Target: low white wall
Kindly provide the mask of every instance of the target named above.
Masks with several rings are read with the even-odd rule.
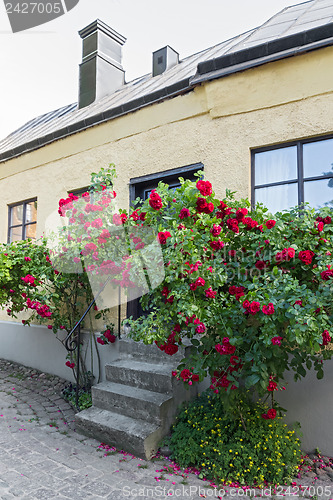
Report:
[[[316,374],[312,369],[305,377],[295,383],[293,379],[293,372],[288,372],[285,378],[285,384],[286,390],[278,391],[276,398],[283,408],[287,410],[286,422],[291,423],[300,421],[303,437],[301,438],[303,451],[311,452],[318,448],[324,454],[333,457],[333,434],[332,430],[333,414],[333,392],[332,388],[333,372],[333,360],[324,361],[324,377],[321,381],[316,378]]]
[[[48,373],[56,375],[72,382],[74,381],[72,370],[65,365],[67,352],[64,346],[60,341],[66,337],[65,333],[61,331],[56,335],[44,326],[23,326],[21,323],[0,321],[0,358],[19,363],[42,371]],[[117,343],[102,346],[98,344],[98,350],[101,362],[101,380],[105,380],[105,376],[104,365],[118,357],[118,348]],[[98,368],[97,355],[95,349],[93,351],[93,370],[95,377],[95,384],[98,379]],[[87,369],[92,371],[90,361],[91,357],[89,352],[86,357],[86,363]],[[82,334],[85,340],[86,334]]]

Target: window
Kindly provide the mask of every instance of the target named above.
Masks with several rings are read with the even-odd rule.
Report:
[[[333,207],[333,138],[327,138],[299,141],[280,146],[259,149],[252,151],[252,196],[253,204],[261,201],[273,213],[307,202],[316,209],[326,206]]]
[[[200,170],[203,170],[204,167],[202,163],[194,164],[154,174],[131,179],[130,182],[130,203],[132,206],[137,196],[144,200],[148,199],[152,190],[155,189],[160,181],[167,183],[171,189],[176,189],[180,186],[179,177],[183,177],[185,179],[195,180],[197,178],[193,175]],[[130,300],[130,289],[129,292],[129,300],[127,306],[127,317],[131,316],[135,319],[145,314],[140,304],[138,299]]]
[[[25,239],[30,238],[34,240],[36,239],[37,213],[37,199],[32,199],[26,201],[10,205],[9,208],[8,239],[8,243]]]
[[[195,180],[194,174],[200,170],[203,170],[204,167],[202,163],[198,163],[174,169],[136,178],[130,179],[130,204],[132,205],[136,198],[139,197],[144,200],[148,198],[152,190],[155,189],[160,181],[167,183],[173,190],[180,186],[179,177],[183,177],[185,179]]]

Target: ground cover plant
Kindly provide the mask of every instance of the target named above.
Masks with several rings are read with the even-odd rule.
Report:
[[[227,412],[220,397],[210,389],[194,401],[186,405],[180,412],[167,443],[172,451],[171,458],[183,467],[193,466],[200,469],[200,477],[206,477],[218,484],[251,485],[262,486],[267,483],[274,484],[283,484],[295,477],[301,462],[300,442],[294,430],[289,429],[280,416],[269,420],[261,418],[268,408],[263,402],[253,402],[249,400],[240,400],[237,412]]]

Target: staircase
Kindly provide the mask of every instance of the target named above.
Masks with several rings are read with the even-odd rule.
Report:
[[[196,395],[197,387],[192,387],[187,391],[182,382],[177,381],[171,374],[184,356],[184,349],[171,357],[158,349],[156,345],[147,345],[122,338],[119,342],[119,359],[105,366],[106,376],[106,381],[98,384],[92,388],[93,407],[76,414],[76,429],[84,434],[100,440],[105,443],[126,451],[140,458],[149,459],[155,454],[162,438],[168,433],[180,404]]]

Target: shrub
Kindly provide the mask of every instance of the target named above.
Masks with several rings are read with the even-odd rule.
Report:
[[[272,419],[261,417],[267,413],[267,407],[261,402],[253,403],[244,399],[239,401],[238,415],[233,415],[225,412],[221,398],[209,389],[195,400],[182,409],[172,430],[172,434],[169,440],[169,445],[172,451],[172,457],[181,466],[186,467],[193,466],[201,469],[201,476],[211,479],[219,483],[237,483],[241,485],[256,485],[261,486],[264,482],[276,484],[290,480],[295,474],[301,459],[300,442],[294,430],[289,430],[280,417]]]

